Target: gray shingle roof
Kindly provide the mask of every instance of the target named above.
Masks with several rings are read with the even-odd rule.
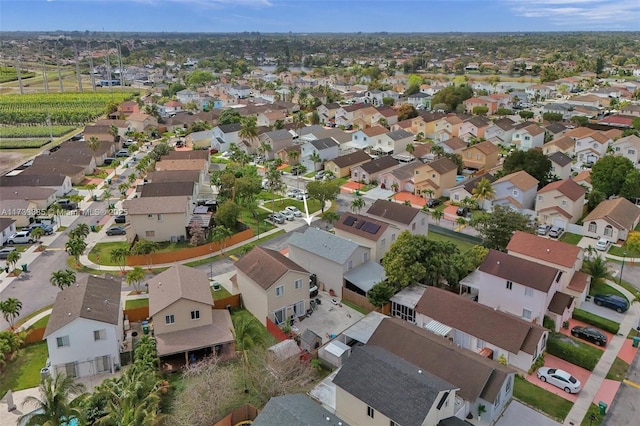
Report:
[[[331,138],[324,138],[320,139],[314,140],[310,142],[316,149],[320,151],[325,149],[339,146],[338,142]]]
[[[387,134],[388,137],[395,141],[415,136],[413,134],[403,129],[399,129],[388,133]]]
[[[483,272],[494,276],[526,286],[545,293],[550,289],[558,272],[557,269],[508,254],[491,249],[478,269]],[[499,281],[494,284],[498,285]]]
[[[297,248],[304,250],[341,265],[345,263],[358,247],[356,243],[325,231],[310,227],[303,233],[294,232],[288,240],[290,250]]]
[[[395,167],[399,164],[399,161],[390,156],[383,156],[376,159],[363,164],[360,166],[364,172],[370,174],[380,172]]]
[[[350,426],[346,422],[336,416],[325,409],[320,405],[304,394],[290,394],[271,398],[253,422],[252,426],[272,426],[277,425],[286,426],[290,425],[303,426],[332,426],[340,424],[344,426]]]
[[[224,133],[232,133],[237,132],[242,128],[242,124],[240,123],[231,123],[229,124],[219,125],[220,130]]]
[[[351,355],[335,377],[333,383],[381,413],[398,424],[409,426],[421,426],[433,405],[439,402],[438,397],[440,392],[457,389],[453,385],[382,348],[375,346],[361,346],[354,349]]]
[[[559,151],[557,151],[548,157],[551,161],[561,166],[564,166],[572,162],[572,158],[563,153]]]
[[[291,139],[292,137],[291,133],[288,130],[284,129],[281,129],[272,131],[264,133],[265,137],[268,137],[273,140],[276,140]]]

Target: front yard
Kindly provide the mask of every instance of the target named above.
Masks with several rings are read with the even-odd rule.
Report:
[[[4,395],[9,390],[15,391],[35,387],[37,387],[40,381],[40,370],[45,366],[48,355],[47,343],[43,341],[26,346],[19,350],[15,358],[7,363],[2,372],[2,380],[0,380],[0,395]]]
[[[513,396],[517,399],[543,412],[553,418],[563,421],[573,406],[572,402],[567,400],[529,382],[517,375],[515,379]]]
[[[566,232],[560,237],[560,241],[565,242],[569,244],[576,245],[580,242],[583,236],[582,235]]]
[[[547,344],[547,352],[552,355],[576,365],[592,372],[604,352],[600,349],[589,345],[571,337],[563,335],[559,333],[552,333],[549,338]]]
[[[119,241],[117,242],[113,242],[97,243],[92,249],[88,255],[90,261],[96,264],[107,266],[120,266],[120,264],[111,258],[111,251],[115,249],[122,248],[129,249],[129,244],[125,241]]]

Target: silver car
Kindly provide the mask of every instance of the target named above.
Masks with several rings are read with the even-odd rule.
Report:
[[[568,393],[578,393],[581,389],[581,385],[580,381],[564,370],[546,367],[542,367],[537,370],[537,375],[540,380],[551,384],[563,390]]]
[[[285,209],[285,210],[280,211],[279,214],[283,216],[286,220],[291,221],[295,220],[294,219],[294,214],[289,211]]]
[[[296,217],[301,217],[302,215],[302,213],[297,207],[293,206],[288,206],[284,209],[290,212]]]

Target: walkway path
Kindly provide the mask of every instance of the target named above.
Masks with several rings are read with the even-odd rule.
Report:
[[[605,378],[622,347],[630,330],[636,327],[640,318],[640,303],[633,303],[620,325],[619,333],[608,343],[607,347],[595,368],[579,394],[578,398],[565,420],[563,424],[571,426],[580,425],[589,408],[594,401],[605,380]],[[634,296],[624,288],[620,286],[612,281],[607,281],[607,284],[624,294],[629,300],[633,300]]]

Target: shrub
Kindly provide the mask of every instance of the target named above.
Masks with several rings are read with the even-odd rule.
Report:
[[[599,316],[585,311],[580,309],[574,309],[573,318],[614,334],[618,333],[620,327],[619,323]]]
[[[528,372],[529,375],[536,371],[539,368],[544,366],[544,363],[545,353],[543,353],[537,357]]]
[[[543,324],[544,328],[549,329],[547,330],[555,331],[555,322],[549,317],[545,315],[543,320]]]
[[[547,352],[552,355],[586,369],[592,372],[597,364],[603,352],[599,349],[558,333],[553,333],[549,338],[547,344]]]

